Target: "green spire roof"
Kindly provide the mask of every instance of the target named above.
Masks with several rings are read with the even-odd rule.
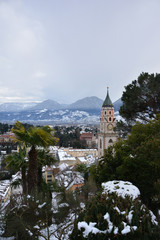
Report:
[[[113,107],[113,104],[109,96],[108,86],[107,88],[107,95],[105,100],[102,106],[103,107]]]

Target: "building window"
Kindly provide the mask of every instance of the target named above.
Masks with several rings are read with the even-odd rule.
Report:
[[[52,172],[47,172],[47,175],[52,175]]]
[[[111,121],[111,117],[109,117],[109,121]]]
[[[110,138],[109,143],[113,143],[113,140],[111,139]]]
[[[47,178],[52,178],[52,175],[47,175]]]
[[[53,181],[48,179],[47,181],[48,183]]]
[[[111,111],[109,111],[110,116],[111,115]]]

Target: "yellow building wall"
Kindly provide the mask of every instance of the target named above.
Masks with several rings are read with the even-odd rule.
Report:
[[[55,181],[54,180],[53,170],[45,170],[45,182],[48,183]]]
[[[65,148],[64,150],[67,154],[72,156],[75,157],[83,157],[88,155],[91,154],[95,157],[99,156],[98,155],[98,153],[97,149],[75,149]]]

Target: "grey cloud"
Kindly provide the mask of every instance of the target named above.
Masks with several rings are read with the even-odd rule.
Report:
[[[160,7],[160,1],[138,0],[132,1],[124,0],[120,1],[98,0],[78,1],[70,0],[54,1],[48,0],[47,2],[42,0],[28,1],[21,0],[9,1],[2,0],[0,3],[0,27],[2,30],[2,36],[0,39],[0,68],[1,90],[5,90],[4,99],[8,97],[17,98],[40,100],[44,100],[49,98],[70,103],[80,98],[94,95],[103,99],[105,98],[107,84],[110,88],[110,94],[113,101],[117,100],[121,96],[125,86],[138,77],[142,71],[155,72],[159,72],[160,60],[159,61],[160,49],[160,35],[159,31],[160,19],[159,11]]]

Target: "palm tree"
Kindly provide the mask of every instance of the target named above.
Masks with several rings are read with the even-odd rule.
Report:
[[[14,139],[18,142],[21,143],[26,144],[27,147],[30,147],[29,154],[28,152],[29,159],[28,178],[28,191],[30,194],[33,190],[37,190],[38,180],[38,169],[37,150],[37,146],[40,146],[46,148],[51,145],[55,145],[57,143],[58,139],[54,137],[53,132],[53,130],[48,126],[40,127],[42,128],[36,127],[30,127],[27,131],[21,122],[17,121],[14,126],[15,127],[11,130],[15,135]]]
[[[21,171],[22,179],[22,183],[23,193],[26,194],[27,192],[27,186],[26,175],[26,171],[28,164],[26,156],[26,149],[24,145],[24,147],[20,146],[19,151],[16,153],[12,153],[14,154],[8,155],[5,159],[6,164],[7,162],[6,168],[15,170],[16,171],[22,170]]]
[[[49,150],[42,149],[37,151],[38,155],[37,154],[38,158],[38,186],[41,187],[42,181],[42,167],[46,165],[48,165],[49,166],[57,161],[49,152]]]

